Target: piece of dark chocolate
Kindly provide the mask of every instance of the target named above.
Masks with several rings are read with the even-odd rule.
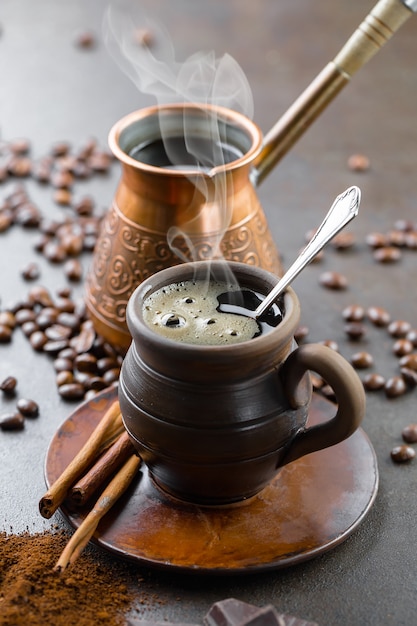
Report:
[[[279,614],[273,606],[269,605],[260,608],[242,601],[232,598],[214,603],[204,618],[204,626],[318,626],[316,623],[308,622],[300,618],[285,614]]]

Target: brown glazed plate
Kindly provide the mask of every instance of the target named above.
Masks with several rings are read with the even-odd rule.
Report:
[[[136,480],[99,525],[93,540],[100,547],[120,557],[145,565],[189,572],[224,574],[248,573],[290,566],[314,557],[342,543],[362,522],[374,502],[378,487],[378,471],[376,458],[372,445],[362,429],[358,429],[351,437],[335,446],[306,456],[281,469],[272,482],[260,493],[249,500],[232,506],[204,507],[180,502],[166,495],[154,484],[143,464]],[[111,387],[79,406],[58,429],[48,448],[45,465],[45,476],[48,487],[55,481],[88,438],[107,408],[117,397],[117,387]],[[334,416],[335,409],[331,402],[314,394],[308,424],[319,423]],[[65,505],[60,510],[73,528],[78,528],[89,510],[70,511]]]

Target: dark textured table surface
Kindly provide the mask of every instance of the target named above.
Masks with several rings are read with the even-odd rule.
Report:
[[[284,158],[259,189],[259,195],[285,265],[289,265],[304,242],[305,233],[317,225],[337,194],[354,183],[362,189],[361,212],[350,228],[356,239],[356,247],[343,253],[330,248],[321,263],[310,266],[295,282],[311,342],[334,338],[347,359],[359,348],[346,340],[341,312],[348,303],[385,306],[394,319],[406,319],[417,329],[416,275],[417,253],[407,249],[397,264],[377,264],[364,240],[369,231],[389,232],[398,218],[417,221],[417,71],[417,22],[412,17],[376,57],[367,64]],[[417,606],[417,565],[415,539],[417,464],[395,465],[389,451],[400,442],[403,427],[416,420],[416,391],[388,401],[383,393],[369,394],[363,428],[376,450],[381,482],[374,507],[355,533],[339,547],[312,560],[284,570],[234,578],[206,579],[163,575],[152,578],[162,601],[147,611],[148,617],[198,623],[214,601],[231,596],[259,605],[272,603],[280,610],[326,625],[394,625],[414,623]],[[65,140],[76,146],[93,136],[105,147],[109,128],[123,115],[154,102],[139,91],[110,58],[100,30],[105,5],[98,0],[57,3],[50,0],[3,0],[0,9],[0,133],[5,142],[21,136],[30,140],[34,157],[45,154],[56,140]],[[254,118],[265,133],[322,68],[330,61],[373,4],[367,0],[296,0],[288,2],[234,0],[155,2],[145,0],[140,4],[169,29],[179,62],[198,50],[213,49],[218,56],[228,51],[238,62],[248,78],[255,104]],[[32,351],[26,339],[16,331],[10,344],[0,346],[0,379],[13,374],[18,380],[20,394],[37,399],[42,410],[38,419],[29,422],[23,432],[0,433],[1,468],[0,527],[7,531],[39,531],[52,525],[38,516],[37,502],[44,490],[43,466],[46,450],[54,432],[75,407],[61,400],[56,390],[54,373],[49,359]],[[21,268],[34,259],[41,265],[41,282],[52,290],[67,283],[60,265],[51,265],[33,252],[34,233],[17,226],[0,235],[0,295],[2,308],[10,299],[23,298],[30,287],[21,277]],[[375,356],[376,369],[388,377],[398,372],[398,361],[392,354],[387,332],[368,326],[368,336],[360,345]],[[78,185],[77,193],[90,193],[104,210],[110,203],[120,174],[116,165],[109,174]],[[46,216],[61,218],[66,211],[52,202],[51,190],[29,179],[22,182]],[[326,270],[343,271],[350,284],[344,292],[328,291],[319,285],[319,275]],[[346,163],[354,152],[368,156],[371,166],[367,172],[353,172]],[[87,50],[74,45],[78,34],[87,31],[95,32],[96,44]],[[10,181],[0,184],[1,199],[7,194]],[[11,403],[2,397],[0,407],[3,412]],[[87,268],[91,257],[86,253],[82,260]],[[74,292],[82,295],[83,285],[74,286]]]

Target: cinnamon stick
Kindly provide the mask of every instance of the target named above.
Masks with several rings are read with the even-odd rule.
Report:
[[[39,503],[39,508],[41,515],[45,518],[49,519],[61,504],[64,500],[70,487],[85,471],[103,449],[103,445],[107,445],[124,430],[118,401],[115,401],[108,409],[87,441],[61,475],[55,482],[41,499]]]
[[[118,470],[131,455],[135,453],[134,447],[127,432],[125,430],[115,442],[98,460],[92,467],[72,488],[69,495],[69,499],[72,504],[78,507],[83,506],[91,497],[101,484],[102,486],[108,478],[117,470]]]
[[[83,521],[69,541],[63,551],[54,568],[55,571],[62,571],[76,560],[92,537],[100,521],[104,516],[112,507],[119,498],[127,489],[137,472],[141,461],[136,455],[132,455],[118,472],[103,492],[93,508]]]

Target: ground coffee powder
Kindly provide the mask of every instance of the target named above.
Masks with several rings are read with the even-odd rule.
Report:
[[[65,531],[32,534],[24,533],[19,535],[0,533],[0,626],[43,626],[48,625],[61,626],[96,626],[101,623],[107,626],[120,626],[126,624],[126,615],[133,601],[133,587],[128,584],[131,580],[132,574],[124,563],[96,557],[93,551],[86,550],[75,566],[59,573],[52,570],[69,537]]]

